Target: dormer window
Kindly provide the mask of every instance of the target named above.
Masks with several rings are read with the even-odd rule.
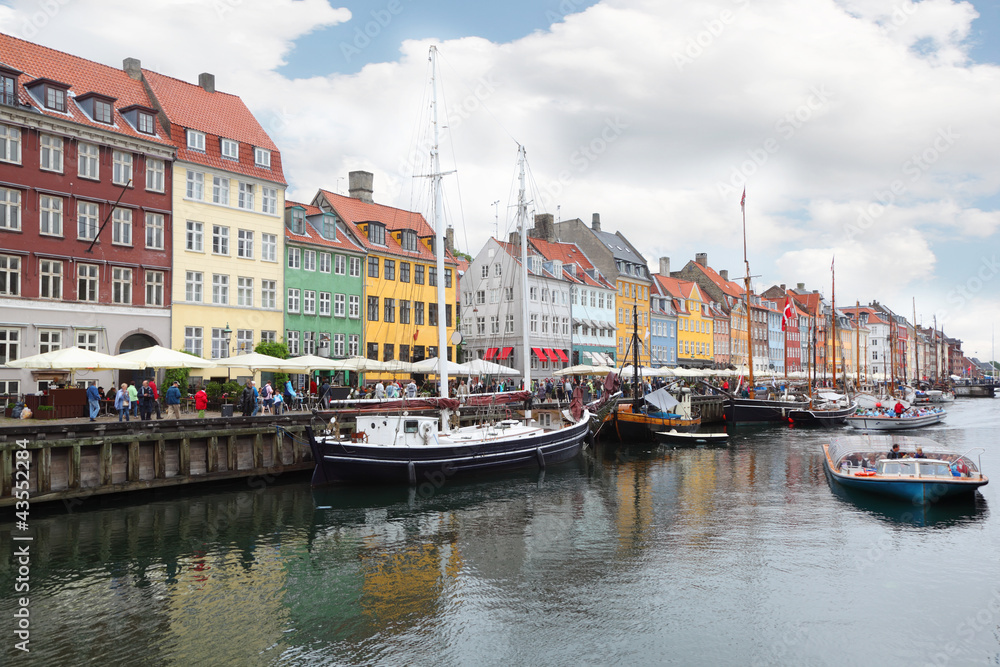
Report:
[[[155,122],[155,109],[134,104],[118,109],[119,113],[131,127],[142,134],[155,135],[156,131]],[[77,102],[80,103],[80,98],[77,98]]]
[[[384,246],[386,245],[385,232],[385,227],[383,224],[375,222],[369,222],[367,225],[367,234],[369,242],[375,244]]]
[[[408,251],[413,252],[417,252],[417,233],[412,230],[402,230],[400,237],[400,244],[402,249]]]
[[[301,209],[292,209],[292,232],[299,235],[303,235],[305,231],[305,211]]]
[[[151,135],[155,133],[155,124],[153,115],[146,112],[138,112],[138,124],[137,128],[139,132]]]
[[[203,152],[205,151],[205,133],[194,130],[188,128],[186,132],[187,145],[187,149]]]
[[[334,216],[330,215],[324,215],[322,219],[322,236],[327,239],[332,240],[336,240],[336,220]]]
[[[112,107],[108,101],[94,99],[94,120],[101,123],[110,124],[112,123]]]
[[[45,90],[45,107],[57,111],[62,112],[66,112],[66,91],[62,89],[51,86],[47,86]]]
[[[0,66],[0,104],[11,106],[19,106],[19,102],[17,92],[17,86],[18,78],[21,73],[20,71]]]
[[[221,138],[221,153],[223,158],[239,161],[239,146],[238,142],[229,139]]]
[[[271,156],[270,151],[262,148],[255,148],[254,152],[255,160],[255,165],[259,167],[270,169],[270,158]]]

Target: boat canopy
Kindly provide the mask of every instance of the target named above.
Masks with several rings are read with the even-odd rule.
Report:
[[[680,402],[676,399],[663,387],[644,396],[647,402],[654,406],[659,410],[663,412],[668,412]]]

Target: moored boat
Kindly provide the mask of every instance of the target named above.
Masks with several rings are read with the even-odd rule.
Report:
[[[818,404],[802,410],[792,410],[789,414],[790,421],[796,425],[809,426],[834,426],[846,423],[846,418],[855,414],[857,410],[857,403],[846,400],[844,395],[832,393],[823,393],[819,396],[825,401]]]
[[[942,408],[929,408],[914,409],[906,409],[899,417],[884,411],[867,411],[845,418],[849,425],[857,429],[880,431],[902,430],[926,427],[943,421],[948,413]]]
[[[857,436],[841,438],[823,446],[825,472],[831,482],[846,487],[923,504],[970,494],[988,482],[979,465],[968,456],[982,447],[963,453],[957,452],[926,438],[908,438],[896,436]],[[888,458],[894,444],[900,445],[899,454],[903,458]]]
[[[621,402],[610,411],[605,418],[608,433],[614,433],[619,440],[651,440],[656,432],[674,430],[681,432],[697,431],[701,424],[701,417],[692,413],[689,394],[684,394],[680,402],[673,398],[663,387],[644,396],[643,405],[636,411],[634,402]],[[679,406],[679,410],[674,413],[673,409]]]
[[[693,445],[710,444],[724,444],[728,442],[729,436],[727,432],[702,432],[698,431],[690,432],[680,432],[676,430],[655,432],[655,436],[658,441],[669,444]]]
[[[809,400],[779,399],[762,399],[731,396],[725,410],[725,417],[728,422],[735,424],[761,422],[787,422],[792,411],[805,410],[809,408],[810,404]]]

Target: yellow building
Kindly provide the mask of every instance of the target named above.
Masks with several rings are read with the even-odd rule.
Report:
[[[659,284],[662,290],[673,298],[677,316],[677,328],[678,364],[683,365],[701,367],[714,365],[713,340],[713,331],[714,321],[709,309],[708,302],[696,283],[657,274],[653,277]]]
[[[649,335],[650,327],[650,284],[643,280],[631,279],[626,275],[620,275],[617,280],[618,293],[616,298],[617,320],[618,359],[630,363],[634,360],[633,353],[629,346],[633,334],[637,333],[640,344],[639,349],[639,365],[650,365]],[[632,323],[635,316],[636,322]]]
[[[213,75],[202,74],[197,85],[143,70],[143,75],[154,95],[163,121],[178,151],[173,168],[173,216],[172,348],[181,348],[207,358],[221,358],[250,350],[260,341],[277,341],[283,337],[283,224],[285,183],[278,149],[239,97],[215,91]]]
[[[320,189],[312,204],[337,216],[337,222],[346,226],[363,245],[367,254],[364,270],[364,292],[361,305],[364,324],[363,356],[383,360],[417,361],[439,356],[437,287],[438,281],[434,231],[421,214],[374,203],[372,199],[372,174],[365,172],[350,172],[350,197]],[[444,278],[446,310],[444,317],[446,340],[450,341],[455,328],[454,305],[456,301],[456,260],[446,249]],[[448,344],[446,353],[448,360],[455,360],[454,345]]]

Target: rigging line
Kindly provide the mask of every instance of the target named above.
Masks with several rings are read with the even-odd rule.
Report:
[[[463,82],[466,87],[469,91],[471,96],[477,100],[479,104],[497,124],[515,143],[520,144],[514,136],[492,111],[486,103],[486,99],[481,95],[477,95],[474,89],[469,85],[467,81],[463,81],[461,76],[456,69],[451,66],[447,58],[438,49],[438,61],[444,64],[455,73],[456,80]]]

